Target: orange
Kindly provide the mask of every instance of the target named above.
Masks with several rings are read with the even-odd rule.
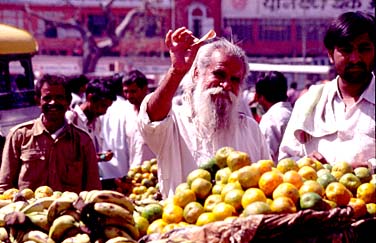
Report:
[[[142,209],[141,216],[147,219],[149,223],[150,223],[156,220],[156,219],[160,219],[162,217],[163,209],[162,205],[161,205],[157,203],[152,203],[147,205]]]
[[[259,160],[255,165],[257,166],[259,171],[261,175],[266,172],[269,171],[271,171],[274,166],[274,162],[271,160]]]
[[[214,194],[210,195],[205,199],[204,206],[205,211],[212,211],[215,205],[221,202],[222,202],[222,198],[221,195],[217,194]]]
[[[258,184],[260,189],[264,192],[266,196],[271,196],[274,190],[277,186],[283,182],[283,177],[281,173],[274,171],[268,171],[270,172],[266,172],[263,174],[261,176]]]
[[[242,203],[241,205],[242,198],[244,194],[244,191],[240,189],[236,189],[232,190],[227,193],[226,194],[223,201],[231,205],[238,211],[242,208]]]
[[[224,189],[224,184],[215,184],[214,186],[213,184],[212,191],[211,193],[214,194],[221,194],[223,187]]]
[[[190,202],[184,207],[183,214],[184,219],[187,223],[194,224],[195,224],[198,218],[201,214],[205,212],[204,208],[200,203],[196,202]]]
[[[195,192],[190,189],[181,189],[183,190],[178,190],[176,194],[173,197],[174,204],[183,208],[190,202],[196,201],[196,197]]]
[[[210,212],[205,212],[201,214],[198,218],[196,222],[197,227],[198,226],[202,226],[216,221],[216,217],[215,217],[214,213]]]
[[[215,179],[216,183],[220,183],[225,184],[228,182],[228,179],[231,174],[231,172],[230,168],[226,167],[221,169],[220,169],[216,172],[215,177]]]
[[[297,211],[296,207],[294,203],[290,198],[286,197],[279,197],[275,199],[274,199],[270,206],[271,209],[273,213],[294,213]]]
[[[46,186],[41,186],[35,189],[34,193],[34,197],[38,199],[38,198],[49,197],[53,195],[53,189],[51,187],[44,185]]]
[[[230,191],[236,189],[242,189],[242,188],[239,182],[234,182],[236,183],[229,183],[224,186],[221,192],[222,201],[224,199],[226,194]]]
[[[323,173],[315,180],[322,185],[324,189],[332,182],[334,182],[338,180],[329,172],[324,172],[326,173]]]
[[[272,211],[269,204],[265,202],[260,201],[256,201],[249,204],[245,207],[242,213],[242,216],[245,217],[256,214],[267,214],[272,213]]]
[[[329,174],[328,173],[330,174],[330,170],[324,168],[317,171],[317,176],[319,177],[325,174]]]
[[[13,199],[14,195],[18,193],[19,191],[19,189],[15,188],[12,188],[5,190],[2,195],[3,199]]]
[[[295,205],[298,201],[299,197],[299,191],[295,186],[290,183],[286,182],[284,182],[277,186],[277,187],[273,192],[272,196],[275,201],[276,198],[283,197],[287,197],[291,199],[294,203]]]
[[[147,234],[147,230],[149,226],[149,221],[145,218],[141,216],[135,216],[133,217],[134,219],[135,225],[138,230],[140,234],[140,236],[143,236]]]
[[[283,181],[286,182],[293,184],[295,187],[299,189],[303,183],[303,179],[300,174],[296,171],[295,170],[291,170],[284,173],[283,177]]]
[[[308,180],[303,183],[304,184],[300,187],[299,192],[300,196],[301,195],[307,192],[315,192],[321,196],[323,196],[325,191],[321,184],[316,181],[312,180]]]
[[[243,167],[238,170],[238,175],[237,173],[238,180],[244,190],[250,188],[250,187],[254,187],[258,185],[258,182],[261,175],[259,171],[258,172],[258,167],[253,164],[252,165],[246,166]]]
[[[261,189],[257,188],[248,188],[244,193],[242,197],[241,203],[243,208],[252,203],[257,201],[266,202],[266,197],[264,193]]]
[[[207,197],[211,192],[212,186],[211,182],[205,179],[201,178],[197,178],[193,180],[191,184],[191,189],[195,194],[198,199],[203,199]]]
[[[348,204],[350,206],[351,206],[354,212],[354,217],[356,218],[360,218],[366,215],[367,213],[367,209],[366,204],[362,199],[356,198],[351,198]]]
[[[300,196],[300,201],[299,201],[301,210],[302,209],[308,209],[319,210],[322,208],[323,202],[323,198],[318,194],[314,192],[306,192]]]
[[[189,187],[188,183],[184,182],[185,183],[180,183],[175,189],[175,194],[179,193],[177,192],[181,190],[190,189],[190,185]]]
[[[188,173],[187,180],[186,180],[189,186],[191,186],[192,182],[197,178],[201,178],[206,180],[210,182],[211,180],[211,175],[209,171],[202,169],[196,169],[192,171],[189,174]]]
[[[216,204],[213,209],[212,211],[215,216],[216,220],[217,221],[221,221],[228,217],[232,216],[236,214],[236,212],[235,208],[231,205],[223,202],[219,202],[221,203]]]
[[[169,205],[168,205],[163,209],[162,218],[163,220],[169,224],[174,223],[178,223],[182,221],[183,217],[183,209],[177,205],[171,204]]]
[[[346,173],[340,177],[339,182],[346,186],[346,188],[347,188],[354,194],[356,193],[357,189],[361,184],[360,179],[352,173]]]
[[[214,156],[215,161],[219,168],[223,168],[227,166],[227,158],[230,152],[235,150],[231,147],[226,146],[228,147],[223,147],[217,150]]]
[[[162,233],[165,233],[177,228],[179,228],[179,225],[175,223],[170,223],[172,224],[167,224],[164,228],[163,226]]]
[[[317,160],[312,158],[306,157],[302,157],[304,158],[300,158],[296,163],[298,164],[299,168],[302,168],[304,166],[308,166],[312,168],[316,171],[317,171]]]
[[[368,203],[367,205],[366,203],[367,213],[372,216],[376,216],[376,203]]]
[[[306,165],[301,167],[300,168],[298,172],[301,176],[303,179],[304,180],[316,180],[317,178],[317,174],[315,169],[309,166]]]
[[[375,185],[376,187],[376,174],[373,174],[372,176],[372,180],[371,178],[370,183]]]
[[[163,229],[168,223],[162,220],[163,219],[158,219],[154,221],[149,225],[149,226],[147,230],[147,234],[158,233],[163,233]]]
[[[34,193],[33,190],[32,190],[29,188],[24,188],[26,189],[22,189],[20,192],[21,195],[27,200],[28,200],[34,197]]]
[[[371,203],[376,203],[376,187],[374,184],[368,183],[363,183],[357,188],[356,197],[362,199],[366,204]]]
[[[361,182],[361,183],[365,183],[370,181],[372,179],[372,175],[370,169],[369,169],[365,167],[358,167],[354,169],[354,174],[358,177]]]
[[[344,185],[338,182],[332,182],[326,187],[325,192],[327,199],[328,199],[335,202],[338,206],[346,206],[350,200],[352,196],[352,195],[351,191],[347,189]]]
[[[251,161],[249,156],[246,152],[238,151],[232,151],[228,154],[227,158],[226,163],[227,161],[227,166],[229,167],[231,171],[235,171],[243,167],[251,164]]]
[[[341,176],[347,173],[353,173],[353,170],[350,164],[344,161],[338,161],[340,162],[336,162],[332,167],[331,173],[335,176],[337,180],[339,180]]]
[[[298,171],[299,168],[298,165],[293,159],[289,158],[286,158],[279,161],[276,168],[282,173],[286,173],[288,171],[295,170],[293,171]]]
[[[230,176],[228,178],[228,183],[230,183],[239,182],[238,175],[239,175],[239,171],[237,170],[232,172],[231,172]]]

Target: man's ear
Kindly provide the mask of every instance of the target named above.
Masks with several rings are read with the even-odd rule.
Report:
[[[193,78],[192,78],[194,82],[195,82],[195,81],[198,77],[199,76],[199,72],[197,66],[194,68],[193,74]]]
[[[328,51],[328,57],[331,64],[335,63],[334,62],[334,57],[333,59],[334,51]]]

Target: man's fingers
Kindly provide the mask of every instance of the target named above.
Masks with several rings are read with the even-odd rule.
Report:
[[[172,39],[171,41],[172,34],[172,30],[169,30],[166,35],[165,39],[165,43],[168,49],[170,49],[172,46]]]

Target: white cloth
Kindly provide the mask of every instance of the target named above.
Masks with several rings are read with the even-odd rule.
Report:
[[[135,108],[133,104],[128,101],[126,101],[122,109],[124,109],[126,116],[125,122],[127,142],[129,147],[129,159],[131,167],[136,167],[134,166],[140,165],[146,160],[152,159],[156,157],[147,144],[145,143],[143,138],[138,130],[137,121],[138,112]]]
[[[102,139],[102,147],[103,151],[111,150],[113,152],[113,156],[111,160],[106,162],[99,162],[99,165],[101,172],[102,179],[106,179],[119,178],[124,177],[127,173],[129,169],[129,150],[127,142],[126,131],[126,127],[125,127],[127,112],[124,108],[128,103],[122,96],[117,96],[116,100],[112,104],[107,110],[105,114],[100,117],[102,128],[101,135]]]
[[[279,147],[288,122],[290,118],[292,110],[291,102],[279,102],[271,106],[267,112],[263,115],[259,124],[261,131],[264,135],[272,158],[275,164],[278,162],[278,157]]]
[[[313,85],[306,94],[297,100],[280,146],[279,159],[290,157],[297,159],[316,151],[322,154],[330,164],[334,164],[338,161],[346,161],[350,163],[367,161],[375,157],[376,152],[375,135],[375,78],[374,75],[372,81],[360,97],[357,102],[346,110],[338,89],[338,77],[332,81],[328,83],[320,85]]]
[[[65,115],[66,118],[68,122],[73,124],[85,131],[89,134],[94,144],[97,153],[98,152],[103,152],[102,148],[101,129],[101,125],[99,119],[96,119],[90,123],[88,123],[88,119],[79,105],[77,105],[72,109],[67,111]]]
[[[160,190],[164,198],[173,194],[177,185],[185,181],[188,174],[195,169],[202,163],[213,157],[215,153],[219,148],[210,143],[205,143],[200,137],[194,124],[190,110],[185,104],[173,107],[165,119],[161,121],[151,122],[146,111],[147,103],[151,95],[145,97],[140,109],[140,113],[138,119],[139,130],[147,143],[157,156],[158,166],[158,175],[160,186]],[[256,122],[250,117],[240,113],[239,116],[239,122],[229,138],[233,141],[223,146],[230,146],[237,150],[247,152],[250,157],[252,162],[256,162],[261,159],[270,159],[269,152],[263,136]]]

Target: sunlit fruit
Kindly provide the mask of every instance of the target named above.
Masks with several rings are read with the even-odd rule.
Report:
[[[19,191],[19,189],[15,188],[11,188],[6,190],[5,190],[2,195],[3,195],[3,199],[13,199],[14,195],[18,193]]]
[[[372,179],[372,175],[370,170],[368,168],[364,167],[358,167],[354,169],[354,174],[358,177],[361,182],[361,183],[365,183],[370,181]]]
[[[259,179],[261,175],[257,167],[253,164],[254,165],[245,166],[239,169],[238,172],[237,177],[238,175],[238,180],[244,190],[248,189],[248,188],[257,186],[258,184]]]
[[[306,209],[321,210],[323,206],[323,198],[318,194],[314,192],[306,192],[300,196],[299,204],[301,209]]]
[[[216,162],[219,167],[219,168],[223,168],[227,166],[227,158],[230,152],[234,151],[234,148],[230,147],[223,147],[219,149],[215,152],[214,158]]]
[[[53,189],[50,187],[46,185],[45,186],[41,186],[35,189],[34,193],[34,197],[37,198],[49,197],[53,195]]]
[[[258,183],[260,189],[264,192],[266,196],[271,196],[274,190],[277,186],[283,182],[283,176],[280,172],[272,171],[268,171],[270,172],[266,172],[263,174],[261,176]]]
[[[202,226],[216,221],[216,217],[215,217],[214,213],[210,212],[205,212],[201,214],[198,218],[196,222],[197,227],[198,226]]]
[[[321,184],[324,189],[332,182],[334,182],[338,180],[329,172],[327,172],[322,174],[316,179],[316,181]]]
[[[269,171],[271,171],[274,166],[274,162],[271,160],[261,160],[257,161],[255,165],[257,166],[259,171],[261,175],[266,172]]]
[[[368,214],[372,216],[376,216],[376,203],[368,203],[366,204],[367,212]]]
[[[247,153],[240,151],[232,151],[228,154],[227,159],[227,165],[230,169],[231,171],[235,171],[243,167],[251,164],[251,161],[249,156]]]
[[[198,218],[201,214],[205,212],[204,208],[200,203],[196,202],[189,202],[184,208],[183,212],[183,216],[185,221],[191,224],[195,224]]]
[[[276,167],[281,173],[285,173],[292,170],[297,171],[299,170],[299,168],[297,164],[294,159],[289,158],[285,158],[279,161],[278,162],[277,167]]]
[[[221,169],[216,172],[215,179],[216,183],[220,183],[225,184],[228,182],[228,179],[231,174],[231,172],[230,168],[226,167]]]
[[[316,180],[317,178],[317,174],[315,169],[310,166],[305,165],[305,166],[300,167],[300,170],[299,168],[298,172],[301,176],[303,179],[304,180]]]
[[[197,178],[193,180],[191,184],[191,189],[195,194],[197,199],[203,199],[207,197],[211,192],[212,186],[211,182],[205,179],[201,178]]]
[[[246,217],[251,215],[260,214],[267,214],[272,213],[272,211],[269,204],[265,202],[260,201],[256,201],[247,205],[244,209],[242,213],[242,216]]]
[[[257,201],[266,202],[266,197],[264,193],[261,189],[257,188],[248,188],[244,193],[242,197],[241,203],[243,208],[244,208],[250,204]]]
[[[273,200],[280,197],[287,197],[291,199],[295,204],[298,202],[299,196],[299,192],[297,188],[293,185],[292,184],[287,182],[282,182],[284,183],[279,184],[273,192],[272,194]]]
[[[236,183],[231,183],[225,184],[221,192],[221,194],[222,200],[223,200],[225,196],[228,192],[233,190],[236,189],[242,189],[242,188],[239,182],[234,182]]]
[[[360,179],[352,173],[346,173],[340,178],[339,182],[346,186],[353,194],[356,193],[357,188],[361,185]]]
[[[317,160],[314,159],[309,157],[303,157],[296,161],[297,165],[298,163],[299,168],[302,168],[304,166],[308,166],[312,168],[316,171],[318,170],[317,167]]]
[[[214,194],[210,195],[205,199],[204,206],[205,211],[212,211],[215,205],[221,202],[222,202],[222,198],[221,195],[217,194]]]
[[[206,180],[210,182],[211,180],[211,176],[210,172],[207,171],[203,169],[195,169],[188,174],[187,178],[187,182],[190,187],[192,183],[196,178],[201,178]]]
[[[290,170],[283,174],[283,182],[287,182],[292,184],[297,188],[299,189],[303,183],[303,179],[300,174],[296,171],[294,170]]]
[[[376,187],[374,184],[370,183],[363,183],[357,188],[356,197],[361,199],[366,203],[376,203]]]
[[[145,218],[141,216],[135,216],[133,217],[134,219],[135,225],[138,230],[140,234],[140,236],[146,235],[147,234],[147,230],[149,226],[149,221]]]
[[[189,203],[195,201],[196,201],[196,196],[194,191],[190,189],[184,189],[182,190],[178,190],[176,194],[174,194],[173,198],[174,204],[183,208]]]
[[[166,222],[170,224],[173,223],[178,223],[182,221],[183,217],[183,209],[177,205],[171,204],[164,207],[162,215],[162,219]]]
[[[212,211],[215,216],[215,217],[217,221],[221,221],[228,217],[232,216],[237,213],[236,212],[235,208],[231,205],[224,202],[219,202],[221,203],[216,204],[213,209]]]
[[[29,188],[24,188],[26,189],[22,189],[20,192],[21,195],[27,200],[32,199],[30,198],[34,198],[34,191]]]
[[[274,199],[270,206],[271,209],[273,213],[295,213],[297,210],[295,204],[290,198],[286,197],[279,197],[275,199]]]
[[[222,191],[222,189],[223,189],[225,185],[223,184],[215,184],[214,186],[213,184],[212,190],[212,194],[218,194],[220,195]]]
[[[346,188],[342,183],[336,182],[332,182],[326,187],[325,192],[327,199],[328,199],[335,202],[338,206],[346,206],[352,197],[352,195],[351,191]]]
[[[234,190],[227,192],[225,196],[223,201],[233,206],[237,211],[241,209],[242,207],[241,203],[242,197],[244,193],[245,192],[241,189],[234,189]]]
[[[354,213],[354,217],[356,218],[360,218],[366,215],[367,213],[367,209],[366,204],[362,199],[356,198],[351,198],[348,204],[348,205],[352,207]]]
[[[153,204],[149,204],[144,207],[141,213],[141,216],[147,219],[149,223],[150,223],[162,217],[163,209],[162,205],[161,205],[157,203],[151,203]]]
[[[147,234],[158,233],[163,233],[163,229],[168,223],[161,219],[158,219],[156,220],[151,223],[150,224],[147,230]]]
[[[299,194],[301,195],[307,192],[315,192],[321,196],[324,196],[325,191],[322,185],[316,181],[314,180],[306,180],[308,181],[304,181],[303,185],[299,188]]]

